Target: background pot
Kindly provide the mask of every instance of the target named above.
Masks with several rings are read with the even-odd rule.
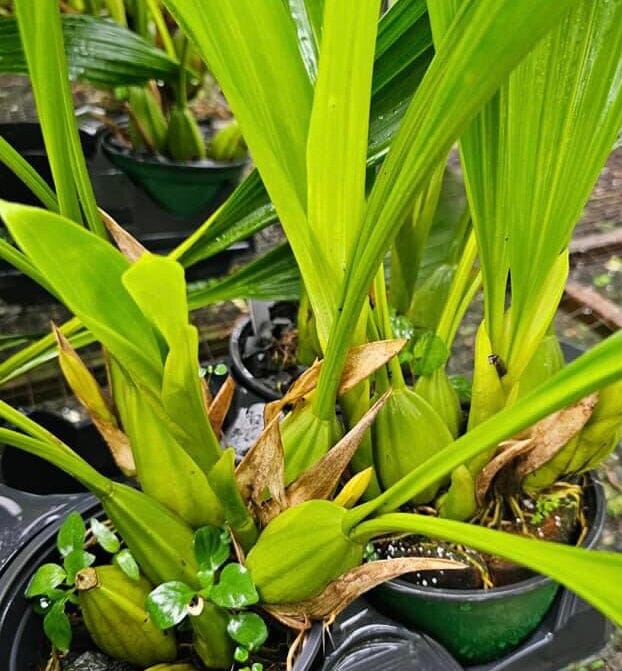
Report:
[[[53,186],[53,179],[45,148],[40,125],[34,122],[0,123],[0,135],[31,164],[50,186]],[[50,295],[36,283],[4,261],[0,261],[0,298],[21,303],[35,303],[50,300]],[[40,207],[41,203],[26,186],[7,166],[0,162],[0,198]],[[96,148],[94,138],[87,133],[80,131],[79,135],[83,151],[86,157],[92,157]]]
[[[543,620],[559,589],[559,585],[546,577],[538,575],[515,584],[486,590],[470,590],[440,589],[416,585],[403,580],[391,580],[369,594],[370,601],[380,610],[416,629],[430,635],[441,643],[463,664],[480,664],[497,659],[514,649],[529,637]],[[606,514],[606,504],[602,486],[590,477],[585,493],[589,529],[583,546],[591,548],[595,545],[603,530]]]
[[[277,400],[282,397],[283,393],[276,390],[279,383],[287,386],[304,371],[305,367],[297,365],[290,371],[284,371],[282,375],[277,373],[268,377],[262,377],[252,370],[251,364],[247,364],[249,355],[255,356],[263,354],[261,347],[257,347],[252,341],[254,337],[253,328],[250,316],[244,316],[238,320],[231,334],[229,342],[229,354],[232,373],[239,384],[256,394],[266,402]],[[290,302],[277,302],[269,307],[270,323],[261,326],[266,331],[260,335],[268,342],[273,334],[278,320],[284,320],[290,323],[295,327],[298,307],[296,303]]]
[[[101,145],[105,154],[112,163],[145,191],[164,209],[179,216],[194,216],[223,201],[239,182],[246,160],[229,162],[218,162],[207,159],[199,161],[176,162],[160,157],[152,157],[130,151],[119,144],[109,130],[102,132]]]

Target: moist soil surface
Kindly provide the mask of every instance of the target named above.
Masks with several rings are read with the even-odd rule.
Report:
[[[478,552],[470,548],[417,535],[398,535],[374,541],[375,559],[390,559],[404,557],[451,559],[467,565],[465,569],[446,571],[421,571],[405,575],[400,578],[419,586],[452,589],[479,589],[509,585],[533,577],[533,572],[498,557]],[[523,520],[512,517],[509,510],[504,511],[501,521],[493,525],[491,520],[486,524],[508,532],[556,542],[577,544],[584,535],[583,511],[578,511],[576,498],[568,497],[556,499],[554,503],[550,503],[551,499],[541,499],[537,502],[525,496],[519,503],[523,514]]]

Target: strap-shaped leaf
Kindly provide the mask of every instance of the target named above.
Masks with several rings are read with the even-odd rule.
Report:
[[[399,0],[379,23],[376,57],[374,68],[373,92],[367,164],[373,166],[384,158],[389,144],[398,127],[408,102],[419,84],[432,57],[432,38],[424,2],[420,0]],[[172,253],[186,267],[256,232],[276,220],[277,214],[256,170],[236,190],[219,210]],[[290,10],[298,27],[298,37],[310,39],[309,25],[301,26],[307,19],[296,14],[303,5],[307,7],[307,18],[314,24],[313,35],[317,33],[317,21],[321,23],[323,0],[290,0]]]
[[[161,335],[166,344],[167,348],[158,399],[173,423],[176,436],[191,457],[206,471],[221,455],[220,446],[209,421],[199,377],[198,352],[198,331],[188,323],[188,310],[186,298],[186,286],[182,267],[171,259],[145,253],[125,271],[122,278],[123,284],[144,315]]]
[[[550,280],[560,253],[566,245],[622,123],[622,90],[620,86],[622,39],[622,3],[603,0],[582,0],[513,72],[507,83],[471,125],[461,140],[466,179],[480,251],[486,296],[486,318],[494,353],[502,355],[513,381],[519,376],[534,352],[548,324],[541,325],[543,287],[552,287],[547,298],[553,309],[560,293]],[[431,3],[437,42],[441,39],[448,22],[447,7],[462,4],[456,0],[452,3]],[[503,324],[508,266],[511,274],[512,300],[508,331]]]
[[[73,107],[73,99],[67,75],[67,68],[59,6],[55,0],[16,0],[15,7],[22,44],[24,48],[31,83],[58,199],[60,212],[74,221],[83,223],[83,217],[90,229],[101,235],[106,235],[99,217],[79,138]]]
[[[300,274],[291,250],[287,244],[283,244],[226,277],[211,282],[204,288],[190,289],[188,297],[189,309],[193,310],[216,302],[238,298],[249,300],[296,300],[300,295]]]
[[[307,224],[306,212],[307,204],[306,146],[312,99],[312,88],[298,48],[296,27],[284,2],[257,3],[252,0],[226,0],[220,3],[203,3],[199,5],[188,0],[166,0],[166,4],[186,33],[193,39],[222,88],[243,131],[245,139],[272,201],[276,208],[304,277],[306,289],[317,314],[333,314],[336,306],[331,284],[323,278],[332,276]]]
[[[0,161],[8,167],[32,192],[41,202],[45,207],[53,211],[58,211],[58,201],[54,192],[28,161],[0,135]],[[0,35],[0,45],[2,38]],[[0,63],[2,62],[0,55]]]
[[[291,15],[297,27],[298,43],[301,56],[311,83],[315,82],[318,66],[318,57],[321,41],[323,19],[325,0],[287,0],[289,5]]]
[[[86,81],[98,86],[112,87],[116,86],[139,85],[151,79],[171,80],[178,77],[179,65],[177,61],[133,32],[113,21],[86,15],[63,15],[62,24],[69,75],[72,80]],[[5,73],[28,74],[25,56],[23,52],[16,19],[9,18],[0,20],[0,71]]]
[[[335,325],[317,396],[317,412],[321,417],[331,413],[340,368],[344,358],[351,326],[357,318],[369,287],[384,253],[394,238],[414,197],[435,165],[446,155],[452,143],[496,90],[511,70],[547,30],[556,25],[577,0],[563,0],[553,3],[543,3],[538,0],[519,0],[509,3],[498,0],[483,0],[466,3],[450,28],[411,103],[371,192],[361,233],[348,267],[347,288],[340,303],[343,308]]]
[[[62,216],[36,208],[0,201],[0,212],[15,240],[65,304],[111,352],[119,361],[132,362],[133,373],[144,376],[143,384],[156,386],[161,375],[161,354],[155,333],[122,284],[121,277],[131,264],[108,243]]]
[[[622,623],[622,584],[619,578],[622,572],[622,554],[602,551],[593,551],[561,544],[525,538],[517,535],[484,528],[480,526],[414,514],[396,513],[382,516],[360,525],[352,536],[360,540],[388,533],[416,533],[470,546],[487,553],[504,557],[540,573],[544,573],[571,590],[593,605],[617,623]]]
[[[365,183],[369,116],[360,112],[369,108],[374,50],[380,2],[344,2],[340,0],[326,0],[318,75],[314,95],[307,149],[308,201],[308,224],[330,274],[322,279],[333,289],[335,305],[345,274],[345,265],[357,236],[365,204]],[[320,342],[325,344],[334,314],[316,311],[315,316]],[[309,279],[303,271],[305,286],[309,287]]]
[[[508,368],[520,374],[538,343],[525,352],[524,341],[530,337],[538,314],[538,293],[548,280],[561,250],[568,245],[571,235],[622,125],[622,3],[605,0],[583,0],[511,75],[502,111],[506,130],[501,142],[504,159],[505,187],[499,196],[504,204],[508,229],[512,297],[510,341],[505,344]],[[534,174],[543,176],[534,181]]]

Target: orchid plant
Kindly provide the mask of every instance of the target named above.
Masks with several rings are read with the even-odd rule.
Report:
[[[16,428],[0,428],[1,441],[50,460],[92,490],[154,591],[136,590],[156,624],[177,624],[172,611],[189,615],[194,649],[210,669],[248,663],[234,647],[230,622],[251,606],[301,631],[313,620],[333,618],[350,600],[382,581],[418,567],[452,569],[460,563],[417,558],[363,563],[368,542],[391,533],[414,533],[469,546],[542,572],[576,592],[617,622],[622,622],[621,555],[542,541],[468,523],[489,500],[508,500],[503,481],[536,492],[594,466],[619,438],[622,337],[618,333],[564,367],[550,325],[564,284],[568,238],[622,121],[619,68],[622,39],[622,2],[605,0],[427,2],[399,0],[379,22],[380,2],[297,0],[282,2],[166,0],[165,5],[213,71],[242,129],[257,168],[217,213],[167,259],[149,254],[95,206],[72,124],[60,19],[54,1],[16,0],[17,17],[49,151],[54,155],[56,194],[23,169],[24,179],[45,194],[49,211],[0,202],[0,213],[16,245],[2,246],[3,255],[61,299],[76,317],[48,339],[11,358],[3,373],[12,376],[48,351],[53,337],[63,372],[101,430],[125,475],[137,478],[142,490],[106,479],[46,431],[3,402],[0,415]],[[198,375],[197,334],[187,319],[195,297],[187,295],[182,264],[202,257],[218,237],[256,229],[279,215],[312,310],[322,355],[278,403],[266,407],[264,431],[247,456],[236,466],[234,452],[220,445],[219,427],[226,398],[207,398]],[[411,389],[396,358],[407,342],[393,337],[389,300],[410,308],[408,250],[399,240],[413,240],[420,259],[427,235],[418,228],[429,214],[447,154],[458,139],[469,204],[450,277],[447,303],[434,323],[427,343],[451,347],[460,319],[481,281],[486,313],[478,332],[471,406],[465,423],[445,372],[445,360],[419,344],[425,365]],[[99,340],[106,352],[112,403],[97,386],[74,348],[88,340]],[[387,289],[382,260],[393,245],[396,272]],[[58,69],[47,68],[51,50],[37,37],[43,30],[52,35]],[[223,525],[233,540],[226,559],[219,546]],[[211,295],[222,298],[235,284],[229,278]],[[221,585],[236,573],[240,594]],[[84,591],[105,587],[105,570]],[[336,416],[336,402],[344,409],[346,428]],[[105,239],[104,221],[119,250]],[[121,645],[99,642],[117,655]],[[161,661],[173,656],[168,642]]]

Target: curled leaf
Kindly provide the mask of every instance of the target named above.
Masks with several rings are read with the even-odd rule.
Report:
[[[233,400],[235,389],[235,380],[229,375],[209,405],[208,410],[208,416],[213,429],[216,434],[220,435],[224,421]]]
[[[476,485],[476,496],[478,504],[482,504],[495,476],[505,467],[515,460],[519,456],[534,448],[534,443],[532,438],[521,440],[511,440],[500,444],[499,447],[500,452],[486,465],[477,478]]]
[[[242,498],[246,501],[251,501],[257,507],[261,506],[266,488],[267,488],[274,501],[280,506],[285,506],[284,475],[284,458],[278,416],[277,414],[267,426],[236,469],[236,482]]]
[[[123,228],[106,212],[98,207],[101,219],[110,235],[119,249],[126,258],[132,262],[134,262],[148,250],[144,246]]]
[[[410,557],[371,562],[350,570],[328,585],[320,595],[308,600],[290,604],[282,604],[265,607],[268,612],[283,622],[298,622],[298,629],[303,623],[313,620],[333,618],[346,608],[351,602],[369,590],[386,581],[407,573],[434,570],[450,570],[463,569],[466,565],[454,560]]]
[[[522,456],[516,465],[515,473],[519,480],[550,460],[582,429],[589,419],[598,401],[599,393],[595,392],[568,407],[556,412],[542,420],[533,426],[529,434],[535,446],[526,455]]]

